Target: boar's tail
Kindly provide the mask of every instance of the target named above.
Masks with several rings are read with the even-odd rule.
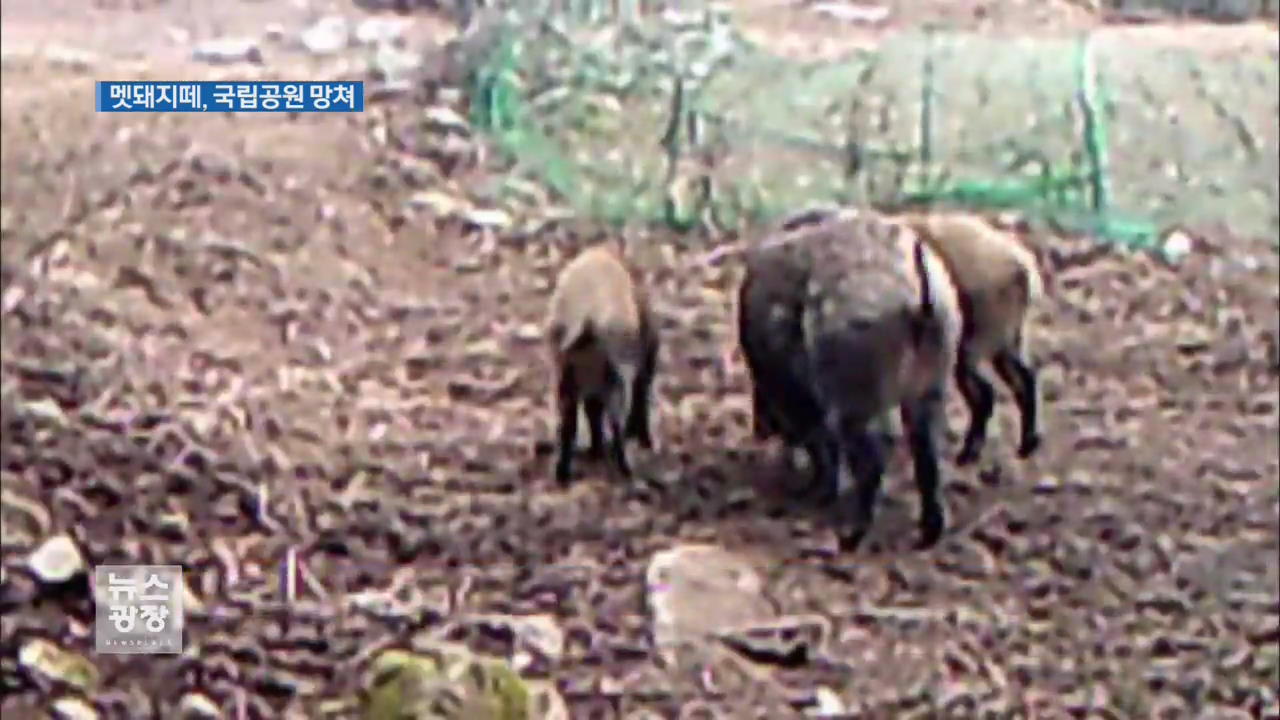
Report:
[[[930,276],[926,262],[924,241],[918,237],[914,241],[913,256],[916,271],[920,280],[921,288],[921,315],[926,318],[932,316],[934,309]]]
[[[915,269],[920,283],[920,309],[918,313],[912,313],[910,322],[914,344],[919,345],[923,338],[935,312],[935,308],[929,270],[926,262],[924,241],[916,236],[913,247],[913,257]]]
[[[585,319],[572,327],[560,322],[553,323],[549,330],[549,338],[552,346],[561,354],[567,354],[581,349],[594,341],[595,334],[590,319]]]

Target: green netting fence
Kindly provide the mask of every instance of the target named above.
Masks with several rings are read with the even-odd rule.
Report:
[[[1133,245],[1148,245],[1169,225],[1224,223],[1236,232],[1279,239],[1277,143],[1280,91],[1275,57],[1266,53],[1208,52],[1184,45],[1135,42],[1130,34],[1102,32],[1069,37],[996,37],[943,30],[903,31],[834,59],[810,62],[779,56],[742,36],[728,11],[714,6],[656,12],[652,2],[523,2],[485,18],[487,42],[473,64],[470,93],[473,122],[508,153],[517,171],[545,184],[581,214],[613,223],[660,222],[681,230],[707,223],[722,227],[767,220],[809,204],[833,202],[885,205],[941,203],[984,209],[1011,209]]]

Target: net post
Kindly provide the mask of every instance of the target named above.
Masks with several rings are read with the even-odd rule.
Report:
[[[935,29],[931,24],[924,28],[925,38],[925,45],[922,72],[921,95],[921,106],[919,124],[919,159],[924,168],[931,167],[933,156],[933,110],[935,94],[934,83],[935,77],[935,63],[934,52]]]
[[[677,179],[682,147],[680,135],[686,118],[685,97],[685,83],[682,73],[676,72],[674,79],[674,85],[670,112],[665,132],[659,143],[665,151],[667,163],[667,170],[665,182],[664,219],[670,227],[677,228],[684,225],[684,219],[677,217],[680,213],[675,199],[672,195],[672,185]]]
[[[1108,175],[1107,143],[1105,121],[1097,105],[1098,91],[1092,44],[1092,34],[1086,32],[1081,35],[1077,45],[1076,61],[1078,78],[1077,100],[1083,121],[1082,140],[1090,164],[1089,172],[1092,208],[1098,219],[1105,222],[1110,206]]]

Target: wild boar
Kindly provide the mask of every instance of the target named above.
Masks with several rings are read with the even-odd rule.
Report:
[[[645,450],[653,448],[649,409],[660,344],[647,295],[634,268],[629,264],[617,246],[607,242],[585,249],[566,265],[559,274],[548,310],[547,333],[556,375],[556,405],[559,413],[558,452],[554,475],[562,485],[569,481],[574,448],[576,444],[579,404],[585,411],[591,436],[591,457],[599,459],[605,455],[605,426],[607,422],[611,462],[624,478],[632,474],[625,450],[625,439],[636,439]]]
[[[747,271],[739,296],[739,335],[752,377],[759,434],[779,433],[789,445],[803,445],[810,453],[816,480],[839,498],[840,505],[852,504],[851,520],[840,532],[841,548],[856,549],[870,527],[899,413],[904,421],[921,500],[920,547],[934,544],[945,529],[944,509],[939,495],[940,473],[937,447],[948,383],[953,371],[962,324],[956,291],[941,259],[907,226],[867,210],[833,210],[784,225],[747,253]]]
[[[1004,384],[1012,391],[1021,417],[1017,455],[1025,459],[1041,445],[1039,418],[1040,401],[1036,370],[1028,358],[1025,327],[1030,309],[1044,293],[1036,256],[1009,233],[991,225],[978,216],[954,212],[904,215],[904,219],[943,260],[956,288],[964,323],[955,372],[956,382],[970,412],[970,424],[955,462],[961,466],[977,460],[985,443],[987,426],[994,410],[994,387],[977,369],[982,362],[989,361]]]

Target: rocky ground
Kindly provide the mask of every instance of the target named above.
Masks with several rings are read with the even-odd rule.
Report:
[[[833,717],[1215,718],[1280,717],[1280,519],[1280,293],[1275,245],[1218,231],[1195,232],[1178,266],[1078,239],[1035,237],[1050,289],[1029,333],[1045,383],[1047,445],[1029,462],[1011,459],[1012,415],[1005,400],[983,465],[947,471],[951,533],[934,551],[912,552],[916,498],[904,466],[895,466],[873,536],[857,556],[831,558],[832,533],[823,511],[794,498],[778,450],[751,441],[744,369],[732,346],[736,264],[704,262],[721,238],[637,234],[667,339],[658,386],[657,453],[634,455],[640,479],[623,484],[584,464],[570,490],[557,489],[539,449],[553,429],[539,323],[555,270],[590,238],[582,223],[546,220],[539,207],[495,209],[483,201],[500,177],[482,143],[450,119],[456,98],[439,94],[429,116],[410,98],[375,104],[362,116],[92,115],[92,79],[150,72],[168,77],[335,76],[352,72],[348,57],[288,49],[287,37],[316,20],[318,5],[136,3],[86,10],[52,1],[4,3],[2,254],[3,401],[0,680],[4,717],[139,717],[281,718],[351,717],[363,667],[378,650],[446,639],[510,660],[527,677],[553,681],[573,718],[781,718],[821,712]],[[93,607],[83,575],[50,576],[77,563],[180,563],[187,568],[187,651],[177,658],[93,655]],[[272,22],[281,26],[261,65],[211,66],[190,60],[190,44]],[[427,14],[411,16],[414,43],[442,36],[449,25]],[[952,435],[965,416],[953,399]]]

